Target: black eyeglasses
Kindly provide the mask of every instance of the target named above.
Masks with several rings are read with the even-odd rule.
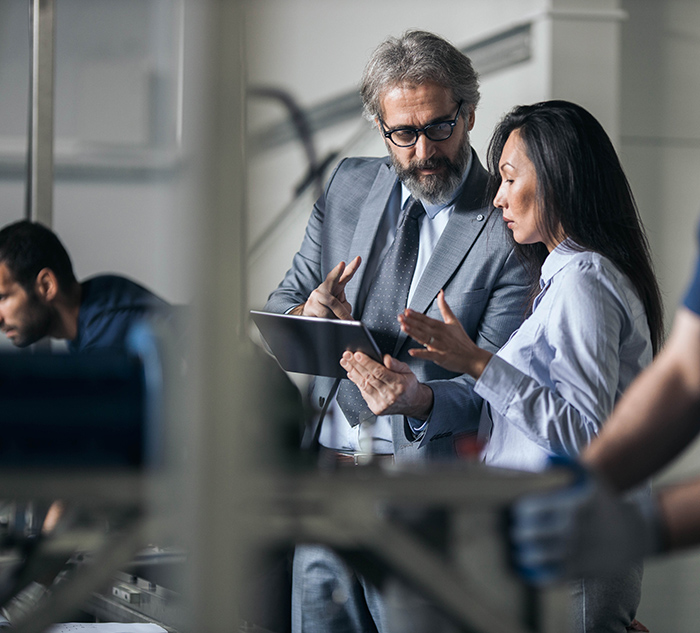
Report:
[[[444,141],[451,137],[464,101],[460,101],[458,105],[458,109],[454,119],[431,124],[427,125],[422,128],[406,127],[400,127],[386,131],[385,124],[381,117],[378,117],[381,125],[384,136],[392,141],[396,146],[405,148],[410,147],[416,144],[421,133],[425,134],[426,138],[432,141]]]

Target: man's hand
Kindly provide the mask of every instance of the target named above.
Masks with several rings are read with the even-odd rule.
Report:
[[[511,509],[511,524],[510,535],[515,566],[524,579],[532,584],[541,585],[572,578],[605,576],[621,572],[644,557],[659,550],[661,543],[654,499],[646,497],[637,503],[621,499],[603,482],[575,462],[568,462],[566,466],[574,472],[576,480],[568,487],[551,492],[526,495],[515,502]]]
[[[357,385],[370,410],[376,415],[398,414],[422,420],[427,419],[433,407],[433,392],[427,385],[420,383],[407,364],[395,359],[388,354],[384,356],[382,365],[361,352],[345,352],[340,362],[341,366],[348,372],[348,378]]]
[[[359,267],[362,260],[358,255],[347,265],[342,261],[331,270],[324,281],[312,292],[306,302],[294,308],[289,314],[300,316],[308,316],[326,318],[337,318],[343,320],[352,320],[352,308],[345,297],[345,287]]]

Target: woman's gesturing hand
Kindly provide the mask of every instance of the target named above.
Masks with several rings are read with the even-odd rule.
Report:
[[[451,310],[444,297],[444,291],[440,290],[437,298],[438,304],[444,322],[428,317],[423,314],[407,309],[398,317],[402,330],[419,343],[423,345],[423,349],[418,348],[410,349],[408,353],[414,357],[432,361],[444,368],[459,373],[466,373],[478,379],[493,354],[478,347],[471,339]]]

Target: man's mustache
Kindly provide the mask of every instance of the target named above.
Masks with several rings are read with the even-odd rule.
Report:
[[[435,157],[430,159],[412,161],[406,169],[414,175],[418,170],[427,169],[437,169],[445,166],[449,170],[454,170],[455,168],[454,164],[448,157]]]

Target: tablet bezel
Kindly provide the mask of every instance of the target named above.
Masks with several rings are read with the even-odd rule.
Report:
[[[337,378],[346,378],[347,374],[339,363],[344,351],[360,351],[381,363],[382,355],[368,328],[360,321],[354,321],[290,315],[251,310],[250,314],[262,337],[284,371]]]

